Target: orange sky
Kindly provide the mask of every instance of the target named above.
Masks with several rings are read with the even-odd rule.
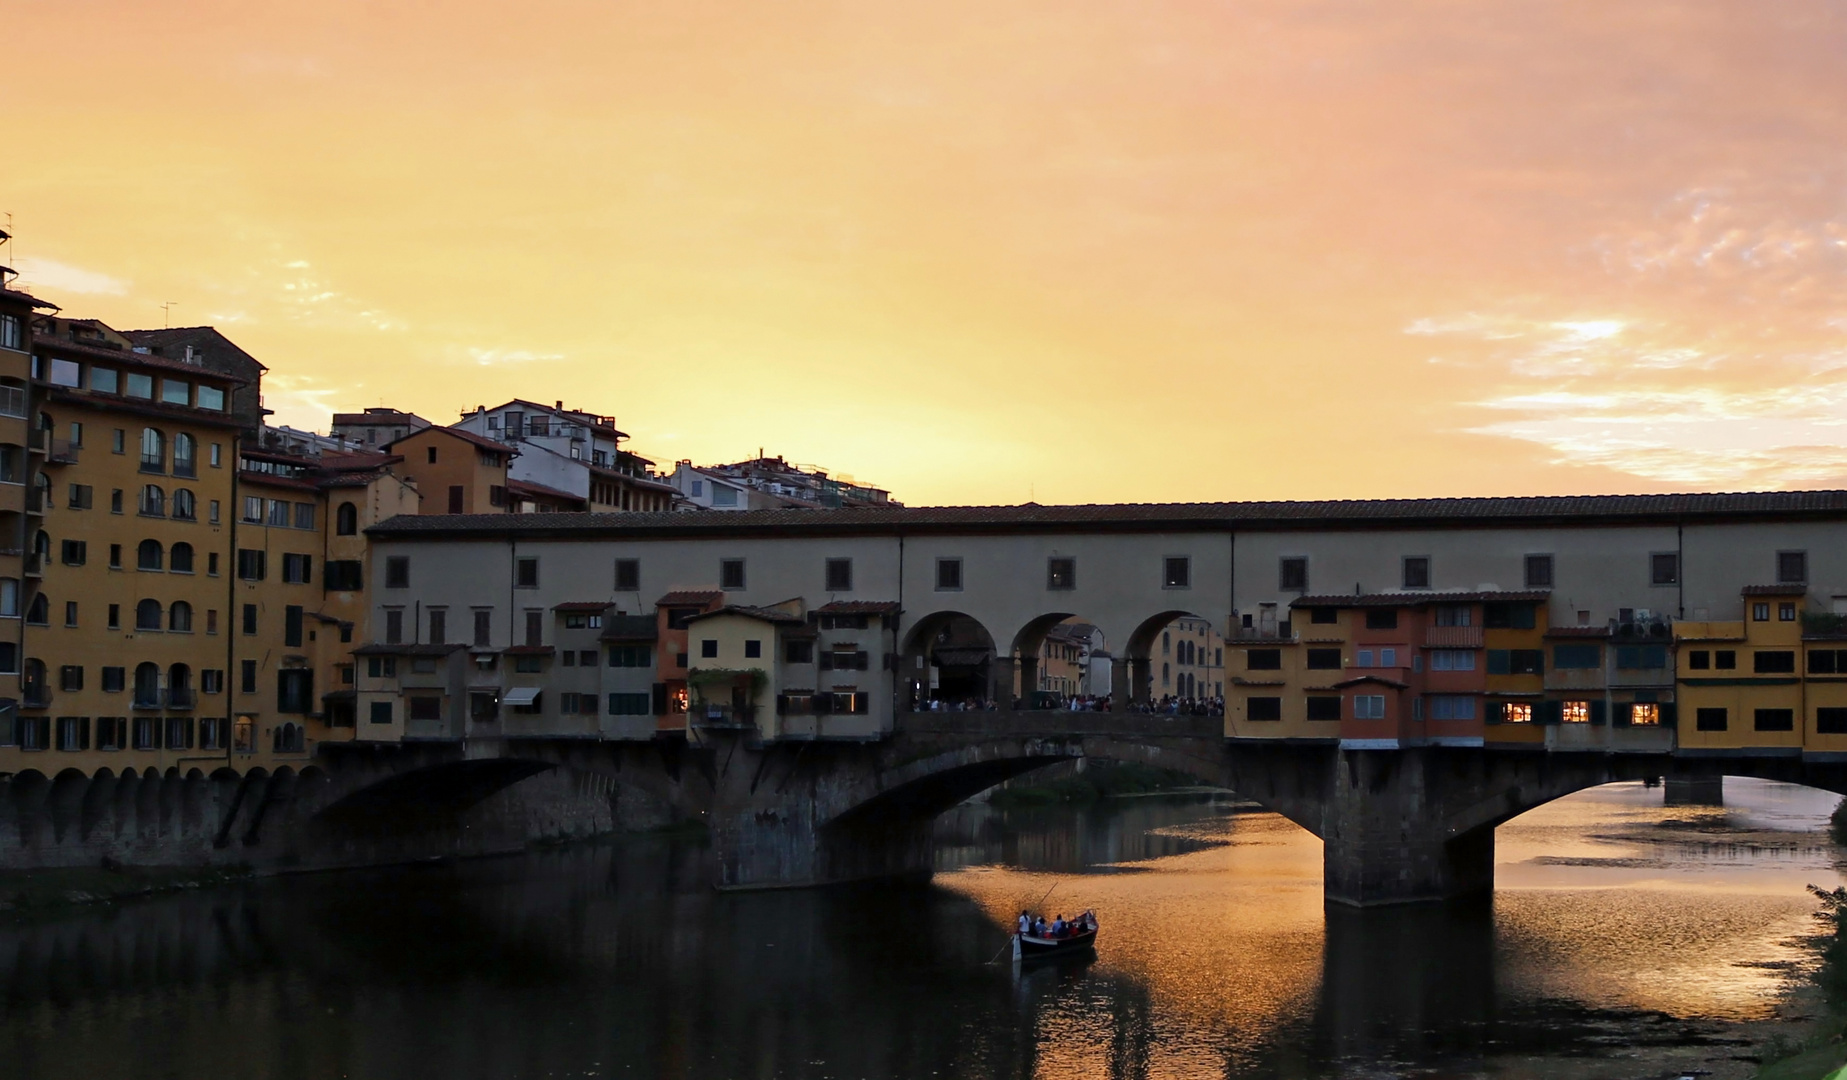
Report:
[[[1138,501],[1819,486],[1847,482],[1847,16],[1838,4],[1193,0],[872,3],[360,2],[0,2],[8,43],[1,114],[15,127],[0,175],[23,283],[76,314],[127,327],[211,322],[269,365],[268,399],[281,421],[325,430],[329,411],[388,402],[438,420],[517,395],[610,412],[653,459],[734,460],[764,449],[884,485],[909,503]]]

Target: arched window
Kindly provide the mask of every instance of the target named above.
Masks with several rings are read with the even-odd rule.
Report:
[[[1168,631],[1163,631],[1162,638],[1162,650],[1164,654],[1168,653],[1171,647],[1170,634]]]
[[[136,604],[136,630],[141,631],[161,631],[163,622],[163,610],[159,601],[152,599],[143,599]]]
[[[49,601],[47,595],[42,592],[35,594],[29,605],[26,616],[26,622],[41,625],[47,625],[49,621]]]
[[[36,658],[28,658],[24,663],[21,676],[22,692],[28,704],[36,702],[42,705],[47,699],[48,695],[47,669],[43,661]]]
[[[53,430],[55,426],[53,419],[49,413],[41,411],[38,416],[38,426],[40,430],[49,431]]]
[[[189,603],[183,600],[173,602],[169,608],[168,619],[168,629],[173,632],[192,632],[192,609]]]
[[[141,438],[141,457],[140,466],[143,471],[164,472],[166,463],[165,452],[165,438],[161,430],[151,428],[144,428]]]
[[[137,547],[137,569],[145,571],[160,571],[163,567],[163,550],[161,544],[153,539],[144,539]]]
[[[298,725],[291,723],[284,723],[275,729],[272,736],[273,748],[275,752],[288,753],[301,752],[304,746],[303,729]]]
[[[37,493],[40,507],[47,509],[53,508],[52,497],[52,483],[49,475],[43,472],[35,474],[34,486]]]
[[[196,497],[190,489],[179,488],[172,494],[171,517],[176,520],[192,521],[196,520]]]
[[[254,719],[249,716],[240,716],[235,719],[233,727],[233,749],[242,752],[254,752],[255,748],[254,732],[255,728]]]
[[[177,476],[192,477],[196,476],[196,441],[192,435],[177,432],[173,439],[173,474]]]
[[[349,501],[339,504],[336,514],[336,534],[345,536],[356,535],[357,529],[357,506]]]
[[[34,553],[48,562],[51,550],[51,539],[47,531],[41,529],[35,534],[33,547]]]
[[[160,668],[152,662],[143,662],[135,668],[133,690],[134,706],[138,708],[159,708],[160,690]]]
[[[168,706],[174,708],[188,708],[193,705],[190,669],[186,664],[172,664],[168,671]]]
[[[1170,665],[1164,662],[1162,666],[1162,684],[1164,687],[1170,685]]]
[[[143,487],[139,496],[138,512],[144,516],[165,516],[165,493],[159,486],[150,484]]]
[[[192,546],[184,541],[173,545],[169,552],[169,568],[171,572],[182,573],[192,573],[194,569],[194,555]]]

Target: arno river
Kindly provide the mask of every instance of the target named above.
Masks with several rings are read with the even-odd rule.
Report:
[[[444,867],[304,876],[87,909],[0,928],[0,1074],[9,1077],[239,1078],[868,1077],[1654,1078],[1692,1067],[1722,1078],[1749,1075],[1748,1057],[1813,1008],[1801,991],[1815,906],[1803,886],[1842,880],[1821,828],[1835,798],[1803,789],[1731,779],[1724,808],[1663,807],[1661,791],[1628,784],[1591,791],[1531,813],[1499,830],[1498,888],[1491,906],[1324,912],[1318,841],[1273,815],[1230,802],[1136,798],[1098,809],[1002,813],[971,805],[941,823],[940,872],[933,886],[718,894],[708,888],[707,852],[699,841],[658,837]],[[1048,910],[1097,909],[1104,925],[1095,961],[1034,969],[987,963],[1004,944],[1003,922],[1050,890]]]

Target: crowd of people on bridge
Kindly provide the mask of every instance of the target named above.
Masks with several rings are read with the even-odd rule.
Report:
[[[1104,713],[1118,711],[1114,699],[1108,695],[1063,695],[1040,691],[1029,698],[1014,698],[1010,707],[1014,710],[1088,712]],[[1222,697],[1199,698],[1165,695],[1158,698],[1136,703],[1128,707],[1127,711],[1144,715],[1214,717],[1224,715],[1224,701]],[[930,712],[980,712],[997,711],[1003,707],[1000,702],[986,698],[949,698],[937,697],[918,701],[913,711]]]

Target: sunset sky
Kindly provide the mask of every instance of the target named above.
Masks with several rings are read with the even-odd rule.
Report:
[[[1838,2],[1560,3],[1087,0],[881,2],[198,2],[0,0],[6,35],[0,211],[11,212],[20,282],[73,314],[133,327],[214,324],[268,365],[267,398],[279,421],[325,431],[330,411],[389,403],[439,421],[516,395],[614,414],[638,451],[657,460],[735,461],[763,449],[882,485],[910,504],[1196,500],[1762,488],[1847,485],[1847,8]]]

